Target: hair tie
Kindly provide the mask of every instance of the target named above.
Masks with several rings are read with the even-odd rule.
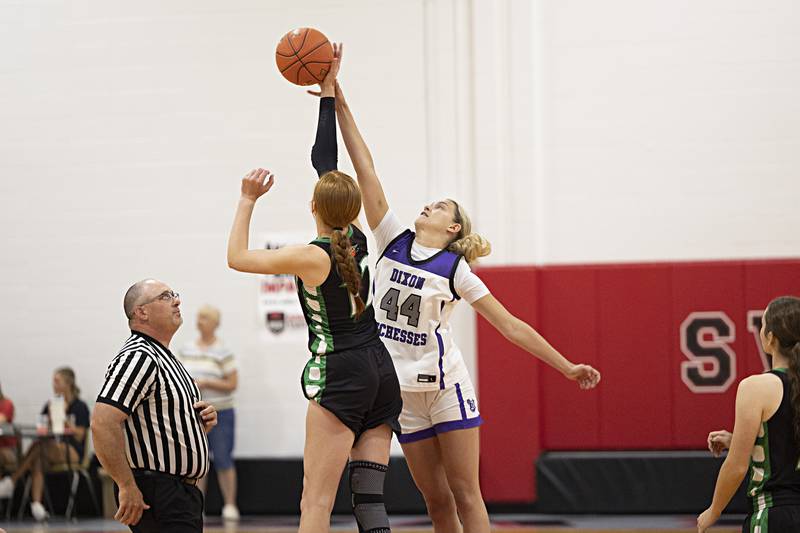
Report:
[[[343,231],[343,228],[341,227],[333,227],[332,230],[337,231],[337,230],[339,231]]]

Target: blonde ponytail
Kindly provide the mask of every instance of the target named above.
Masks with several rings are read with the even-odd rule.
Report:
[[[455,241],[448,246],[448,250],[464,256],[465,260],[470,264],[480,257],[488,256],[491,252],[491,246],[490,242],[480,235],[473,233]]]
[[[455,200],[449,199],[448,201],[452,202],[455,208],[455,214],[454,221],[461,225],[461,229],[453,242],[448,245],[447,250],[463,256],[468,263],[472,263],[479,258],[489,255],[492,249],[489,241],[477,233],[472,233],[471,219],[465,210]]]

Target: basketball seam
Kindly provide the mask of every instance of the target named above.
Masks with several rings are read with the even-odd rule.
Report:
[[[308,67],[306,63],[303,62],[301,57],[298,56],[298,60],[301,64],[303,69],[305,69],[313,79],[317,81],[317,83],[321,83],[323,80],[318,79],[311,71]],[[328,42],[327,40],[314,48],[304,55],[303,58],[308,56],[314,51],[322,46]],[[301,69],[298,69],[297,79],[297,83],[299,83],[299,78]],[[309,62],[309,64],[318,63],[323,63],[321,62]]]
[[[297,54],[297,51],[293,45],[291,38],[289,34],[285,35],[286,41],[294,54],[287,55],[281,54],[276,49],[276,54],[282,57],[295,57],[299,59],[284,68],[280,70],[282,74],[295,65],[300,59]],[[306,28],[303,34],[303,41],[301,44],[300,50],[304,45],[310,29]],[[298,76],[298,82],[299,80],[299,74]]]
[[[299,60],[291,65],[295,65],[299,61],[302,66],[303,64],[301,58],[299,57],[297,49],[293,45],[291,38],[290,37],[287,41],[290,47],[293,51],[295,55]],[[303,40],[300,47],[300,51],[303,48],[309,32],[309,29],[306,29],[303,35]],[[296,78],[296,83],[299,83],[300,68],[298,70]]]
[[[293,62],[282,70],[281,71],[282,74],[284,72],[299,62],[304,66],[306,65],[301,60],[306,57],[321,47],[325,45],[328,41],[326,40],[321,43],[314,48],[309,51],[301,57],[295,52],[294,56],[297,57],[297,61]],[[283,57],[292,57],[290,56],[282,56]],[[294,47],[291,48],[294,50]]]
[[[310,30],[306,29],[303,35],[303,40],[300,47],[300,50],[302,50],[305,44],[309,31]],[[291,38],[290,37],[287,41],[292,49],[295,55],[296,57],[298,53],[298,52],[294,47],[292,43]]]
[[[317,83],[321,83],[324,79],[323,77],[323,80],[318,79],[310,70],[306,65],[307,64],[300,62],[302,63],[302,67],[306,70]],[[298,71],[298,83],[299,81],[299,69]],[[314,62],[310,63],[308,64],[314,64],[312,63]]]
[[[292,45],[291,40],[287,33],[286,40],[293,52],[293,54],[286,55],[279,53],[281,52],[276,51],[277,54],[282,56],[283,57],[292,57],[294,54],[295,58],[298,54]],[[308,33],[308,29],[307,28],[303,35],[303,42],[300,46],[301,50],[305,43]]]

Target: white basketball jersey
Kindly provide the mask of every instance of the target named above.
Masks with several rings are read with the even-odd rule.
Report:
[[[373,302],[379,333],[392,357],[402,390],[425,390],[444,389],[448,383],[455,383],[468,375],[459,348],[453,342],[449,318],[460,297],[454,288],[454,278],[461,256],[445,250],[423,260],[412,260],[411,249],[415,236],[411,230],[406,230],[389,243],[377,263]]]

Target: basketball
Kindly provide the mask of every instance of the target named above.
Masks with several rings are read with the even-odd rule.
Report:
[[[333,47],[325,35],[313,28],[297,28],[284,35],[279,42],[276,51],[276,63],[281,74],[290,82],[301,86],[313,85],[323,81],[329,70],[333,55]]]

